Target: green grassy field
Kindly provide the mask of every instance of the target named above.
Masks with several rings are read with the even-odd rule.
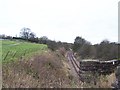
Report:
[[[3,63],[12,61],[21,59],[21,58],[25,57],[29,57],[35,53],[35,52],[40,51],[40,52],[46,50],[47,49],[47,45],[33,43],[27,42],[21,41],[23,42],[17,41],[4,40],[0,41],[1,43],[2,41],[2,61]]]

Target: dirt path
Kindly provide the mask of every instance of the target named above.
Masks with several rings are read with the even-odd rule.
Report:
[[[17,43],[13,44],[8,45],[10,46],[15,46],[20,44],[21,43]]]

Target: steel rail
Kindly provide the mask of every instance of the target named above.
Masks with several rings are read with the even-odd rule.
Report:
[[[76,63],[75,65],[75,63],[71,55],[69,54],[68,53],[68,58],[72,65],[76,73],[81,81],[83,81],[83,79],[82,79],[80,74],[78,70],[77,69],[78,67],[77,68],[76,64],[79,65]],[[79,70],[80,70],[81,69],[79,69]]]

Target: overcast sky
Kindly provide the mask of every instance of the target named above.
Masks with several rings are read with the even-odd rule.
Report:
[[[118,1],[120,0],[0,0],[0,34],[3,34],[15,36],[15,35],[19,36],[20,29],[24,27],[30,28],[38,37],[45,36],[46,36],[50,39],[58,41],[68,42],[72,42],[73,43],[76,36],[81,36],[92,43],[92,44],[99,43],[103,40],[106,39],[110,40],[112,42],[117,42],[118,40]]]

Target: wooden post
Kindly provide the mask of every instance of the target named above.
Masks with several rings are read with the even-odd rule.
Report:
[[[10,51],[9,50],[3,60],[5,60],[7,57]]]

